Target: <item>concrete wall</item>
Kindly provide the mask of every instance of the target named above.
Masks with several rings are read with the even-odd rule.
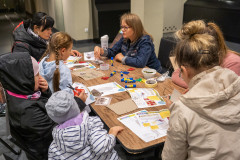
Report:
[[[158,53],[161,37],[162,39],[163,31],[163,14],[164,0],[131,0],[131,13],[134,13],[138,15],[142,21],[143,24],[146,31],[153,36],[154,40],[155,50],[156,55],[158,55]]]
[[[62,0],[63,4],[63,9],[64,21],[65,31],[71,35],[75,40],[80,40],[93,39],[93,30],[92,23],[93,25],[92,14],[92,7],[91,0],[70,0],[72,1],[66,0]]]

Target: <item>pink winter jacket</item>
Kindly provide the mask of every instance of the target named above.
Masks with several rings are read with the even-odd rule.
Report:
[[[227,68],[233,71],[239,76],[240,76],[240,55],[236,55],[235,53],[232,53],[229,49],[228,53],[223,61],[222,65],[221,66],[225,68]],[[180,70],[178,68],[177,70],[173,72],[172,77],[172,81],[179,86],[184,88],[188,88],[188,86],[185,82],[185,81],[180,78],[179,75]]]

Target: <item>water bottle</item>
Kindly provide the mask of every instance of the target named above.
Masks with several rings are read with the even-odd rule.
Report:
[[[101,48],[104,48],[102,49],[107,50],[108,46],[108,42],[109,38],[108,35],[105,35],[101,37]]]

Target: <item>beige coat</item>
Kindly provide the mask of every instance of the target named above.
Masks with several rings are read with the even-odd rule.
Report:
[[[180,97],[178,101],[171,105],[170,109],[171,113],[168,132],[167,133],[167,137],[162,154],[162,160],[186,160],[184,159],[192,160],[240,160],[240,77],[230,70],[222,68],[218,66],[194,76],[189,85],[190,91]]]

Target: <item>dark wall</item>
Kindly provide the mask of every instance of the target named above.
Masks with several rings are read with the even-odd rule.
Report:
[[[130,12],[130,0],[95,0],[95,5],[97,9],[98,15],[98,32],[99,38],[102,36],[107,34],[109,37],[109,42],[112,42],[115,37],[120,29],[120,19],[121,15],[127,12]]]
[[[236,1],[228,1],[220,0],[222,1],[214,0],[188,0],[184,5],[184,15],[183,19],[184,23],[194,20],[202,19],[206,21],[207,22],[212,21],[219,25],[222,30],[224,34],[225,39],[229,41],[240,43],[240,2]]]

